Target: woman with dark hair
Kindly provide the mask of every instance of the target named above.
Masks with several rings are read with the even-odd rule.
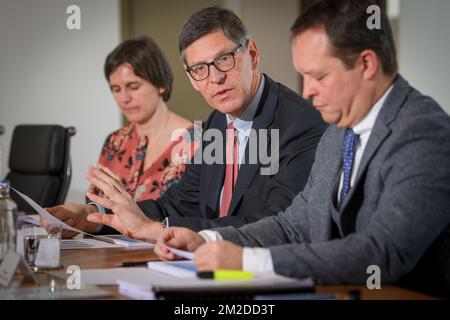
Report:
[[[120,180],[129,194],[137,201],[159,198],[171,185],[178,182],[185,168],[186,161],[190,159],[197,145],[193,138],[192,129],[194,124],[169,110],[166,104],[170,97],[172,88],[173,76],[170,68],[164,56],[154,41],[147,37],[142,37],[123,41],[107,56],[104,67],[104,72],[114,98],[122,113],[131,124],[110,134],[107,138],[102,149],[99,161],[99,165],[107,168],[115,174]],[[90,186],[89,191],[99,192],[94,187]]]

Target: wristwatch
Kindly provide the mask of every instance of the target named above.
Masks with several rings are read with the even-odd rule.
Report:
[[[167,216],[161,223],[164,229],[168,229],[169,227],[169,219]]]

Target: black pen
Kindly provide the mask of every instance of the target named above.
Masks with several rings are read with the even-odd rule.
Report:
[[[149,261],[127,261],[122,263],[122,267],[126,267],[142,265],[146,265]]]

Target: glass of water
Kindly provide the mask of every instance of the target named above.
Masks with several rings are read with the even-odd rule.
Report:
[[[39,248],[39,244],[41,239],[47,236],[45,229],[34,225],[25,225],[22,227],[23,241],[23,254],[25,259],[31,268],[33,269],[36,267],[35,262]]]

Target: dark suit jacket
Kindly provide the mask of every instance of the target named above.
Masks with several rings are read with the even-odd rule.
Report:
[[[369,277],[367,268],[372,265],[379,266],[381,273],[381,282],[405,285],[437,294],[450,294],[450,118],[434,100],[421,94],[409,85],[406,80],[399,75],[378,116],[363,154],[354,183],[340,211],[336,210],[336,201],[342,165],[342,146],[345,129],[331,125],[325,133],[317,149],[316,161],[313,166],[308,183],[285,212],[236,229],[227,227],[218,230],[226,240],[252,247],[258,246],[269,247],[275,270],[279,274],[296,277],[313,277],[319,282],[327,284],[365,284]]]
[[[279,129],[279,171],[274,175],[260,175],[261,163],[251,164],[247,161],[240,168],[228,215],[227,217],[219,218],[220,205],[219,200],[224,181],[225,169],[224,164],[189,164],[180,182],[172,187],[159,199],[140,202],[139,205],[147,216],[160,220],[168,216],[170,226],[184,226],[196,230],[228,225],[239,226],[279,212],[291,204],[293,197],[303,189],[309,175],[314,158],[316,147],[326,126],[318,113],[309,103],[296,93],[266,76],[265,87],[253,123],[253,129],[268,129],[268,150],[270,150],[270,129]],[[213,111],[203,126],[203,130],[214,128],[220,130],[225,138],[226,115],[217,111]],[[202,139],[203,150],[211,142]],[[248,161],[249,149],[248,144],[245,152]]]

